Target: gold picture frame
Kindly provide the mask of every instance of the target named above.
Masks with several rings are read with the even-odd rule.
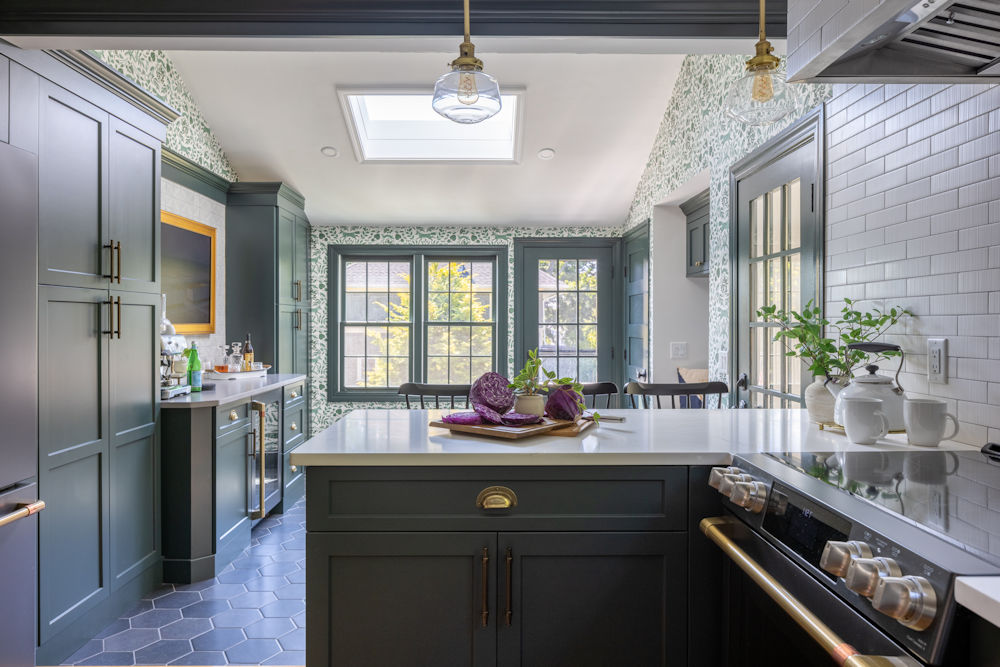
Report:
[[[167,313],[178,334],[215,334],[216,286],[216,228],[161,210],[161,267],[163,293],[167,296]]]

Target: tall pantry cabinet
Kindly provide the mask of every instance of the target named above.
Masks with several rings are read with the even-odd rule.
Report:
[[[38,664],[56,664],[160,581],[158,392],[160,260],[159,201],[161,147],[166,125],[178,114],[84,52],[23,51],[0,44],[0,54],[10,58],[10,144],[36,155],[38,188],[37,313],[17,316],[37,316],[38,350],[38,494],[47,506],[38,516]]]

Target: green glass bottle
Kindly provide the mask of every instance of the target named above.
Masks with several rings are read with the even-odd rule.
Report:
[[[203,373],[202,366],[197,347],[197,343],[193,341],[189,350],[188,363],[188,376],[189,384],[192,392],[198,392],[202,391],[202,387],[203,381],[202,377]]]

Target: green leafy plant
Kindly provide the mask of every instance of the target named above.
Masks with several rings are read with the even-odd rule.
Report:
[[[544,368],[542,364],[544,360],[538,356],[537,348],[528,351],[528,359],[525,365],[511,381],[508,386],[516,392],[522,395],[536,395],[542,393],[543,389],[556,388],[567,386],[574,390],[578,398],[577,403],[582,413],[587,408],[582,399],[583,386],[573,378],[568,377],[558,378],[555,372]],[[592,415],[596,422],[600,417],[596,412]]]
[[[899,351],[886,351],[873,356],[860,350],[848,349],[849,344],[875,341],[904,317],[913,315],[910,311],[897,306],[885,311],[875,307],[872,311],[863,312],[857,309],[853,300],[846,298],[839,318],[832,321],[824,317],[821,309],[810,300],[801,312],[780,310],[774,304],[757,309],[756,315],[761,321],[777,323],[781,328],[775,335],[775,340],[782,340],[787,348],[786,356],[800,358],[807,362],[809,371],[815,376],[851,376],[855,370],[865,365],[901,355]]]

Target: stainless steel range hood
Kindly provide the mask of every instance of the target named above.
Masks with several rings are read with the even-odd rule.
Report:
[[[821,27],[823,48],[803,62],[789,77],[796,81],[907,83],[942,82],[983,83],[1000,82],[1000,0],[920,0],[901,3],[885,0],[878,6],[835,39],[828,39],[826,24]],[[836,28],[835,21],[846,22],[838,15],[831,19],[831,28]],[[790,26],[796,17],[789,15]]]

